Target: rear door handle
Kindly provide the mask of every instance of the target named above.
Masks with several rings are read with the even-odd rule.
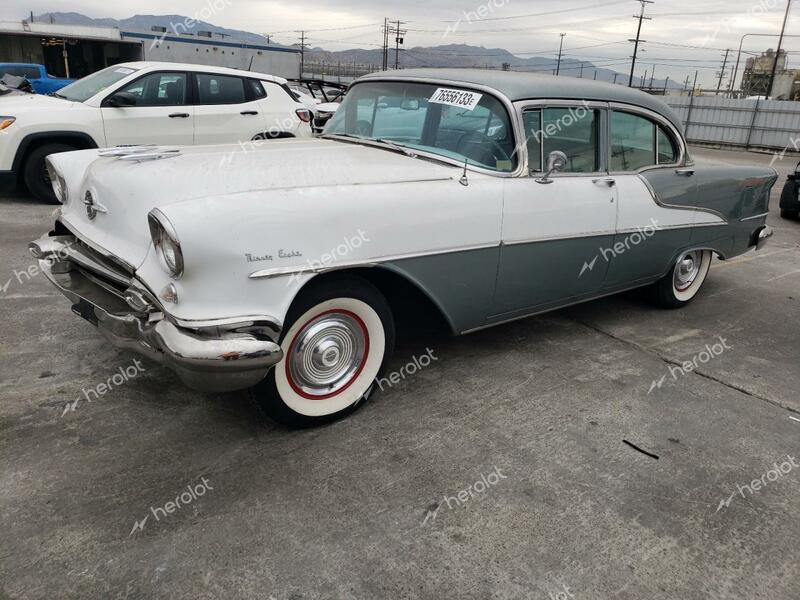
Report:
[[[690,177],[694,175],[696,170],[692,169],[678,169],[674,172],[678,175]]]
[[[257,115],[258,113],[258,111],[243,111],[239,114],[244,115]]]
[[[169,118],[187,118],[190,116],[189,113],[173,113],[169,115]]]
[[[612,187],[616,185],[616,180],[612,178],[597,178],[599,179],[594,179],[591,181],[595,184],[604,184],[608,186],[608,187]]]

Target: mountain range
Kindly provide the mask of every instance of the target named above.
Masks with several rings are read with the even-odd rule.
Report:
[[[399,63],[400,68],[425,67],[479,67],[497,69],[505,68],[522,71],[554,72],[557,66],[556,57],[540,57],[522,58],[502,48],[489,48],[465,44],[448,44],[430,47],[416,47],[400,50]],[[54,12],[35,16],[34,21],[74,25],[98,26],[145,31],[150,31],[154,25],[173,30],[177,24],[185,22],[188,18],[180,15],[136,15],[127,19],[93,18],[74,12]],[[356,48],[338,51],[332,51],[317,47],[306,51],[305,61],[330,64],[336,63],[380,66],[382,62],[382,48],[366,49]],[[601,67],[597,67],[590,61],[582,61],[563,57],[559,69],[560,74],[578,77],[595,78],[601,81],[627,83],[628,74]],[[254,43],[268,43],[265,36],[250,32],[220,27],[204,21],[198,21],[193,29],[208,31],[238,40]],[[668,85],[672,90],[682,87],[678,82],[653,79],[652,86],[658,88]],[[389,53],[389,66],[394,67],[395,53],[393,47]],[[634,84],[639,84],[642,69],[638,69]]]

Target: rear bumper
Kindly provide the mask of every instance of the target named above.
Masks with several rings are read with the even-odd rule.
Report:
[[[30,245],[31,252],[39,261],[40,268],[50,282],[72,302],[72,311],[94,325],[116,347],[132,350],[173,370],[187,386],[205,392],[231,391],[251,387],[263,379],[272,367],[282,359],[282,350],[276,342],[279,329],[269,318],[223,319],[202,322],[190,327],[167,316],[156,305],[140,311],[132,309],[114,286],[104,285],[96,273],[87,268],[86,256],[79,256],[69,236],[43,237]],[[145,288],[132,281],[133,287],[139,291]],[[73,252],[79,262],[70,258]]]

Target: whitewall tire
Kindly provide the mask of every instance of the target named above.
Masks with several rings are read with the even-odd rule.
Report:
[[[284,356],[263,382],[252,389],[252,395],[270,417],[288,426],[303,427],[326,423],[350,413],[367,399],[374,388],[376,378],[382,374],[394,345],[394,324],[388,304],[378,290],[368,282],[359,278],[347,277],[312,283],[301,293],[289,313],[281,341]]]
[[[653,286],[656,302],[664,308],[678,308],[686,305],[696,296],[705,281],[710,269],[713,254],[711,250],[689,250],[679,256],[669,273],[660,280]]]

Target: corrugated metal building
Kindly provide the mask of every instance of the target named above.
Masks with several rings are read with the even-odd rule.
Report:
[[[299,74],[300,53],[298,49],[272,44],[260,45],[228,38],[221,39],[217,34],[200,31],[174,32],[153,31],[147,32],[122,30],[115,28],[21,22],[0,22],[0,62],[19,62],[44,64],[50,74],[60,77],[80,78],[107,66],[127,61],[146,60],[214,65],[262,72],[284,77],[295,77]]]

